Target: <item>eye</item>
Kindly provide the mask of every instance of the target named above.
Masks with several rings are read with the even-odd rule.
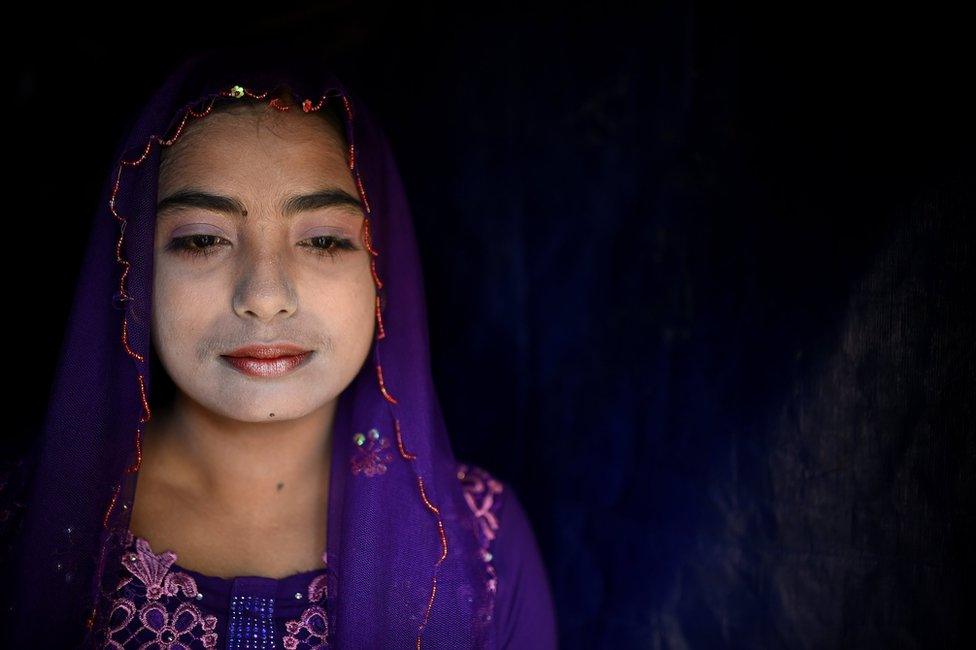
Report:
[[[167,246],[167,249],[176,252],[193,256],[203,255],[208,256],[216,252],[215,250],[217,241],[227,241],[215,235],[201,234],[173,238]]]
[[[167,245],[167,249],[182,254],[193,256],[208,256],[214,254],[218,245],[226,245],[230,243],[218,236],[206,234],[198,234],[175,238]],[[329,235],[308,238],[303,242],[311,242],[311,244],[301,244],[311,249],[315,255],[328,255],[334,259],[339,254],[343,251],[352,251],[357,249],[350,239]]]
[[[343,251],[348,251],[357,250],[357,248],[350,239],[329,235],[325,235],[310,238],[304,241],[313,243],[309,247],[313,249],[314,254],[321,255],[328,255],[334,259],[339,254]]]

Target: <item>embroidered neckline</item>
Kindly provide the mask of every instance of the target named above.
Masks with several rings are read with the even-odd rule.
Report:
[[[217,615],[196,604],[205,597],[196,584],[199,576],[231,584],[236,578],[227,579],[192,571],[175,564],[176,553],[168,550],[158,554],[151,549],[148,540],[125,528],[121,563],[130,575],[123,577],[112,592],[102,593],[108,598],[103,627],[99,631],[99,647],[120,649],[138,643],[143,647],[197,647],[214,648],[218,647]],[[285,648],[308,650],[329,648],[330,606],[326,604],[335,589],[327,584],[334,577],[328,566],[278,579],[259,576],[243,576],[252,579],[261,579],[279,583],[301,577],[307,583],[299,593],[307,593],[307,599],[300,614],[285,620],[281,640]],[[242,631],[231,625],[226,642],[251,641],[251,629]],[[234,616],[255,605],[232,598],[228,615],[233,624]],[[267,606],[269,612],[278,609],[274,604],[278,597],[257,597],[258,606]],[[273,624],[269,615],[261,618],[268,631]]]
[[[218,642],[216,611],[198,607],[194,601],[207,600],[196,583],[211,581],[215,589],[231,591],[234,581],[242,578],[264,580],[278,584],[301,579],[308,582],[301,591],[307,593],[306,605],[299,616],[285,620],[281,640],[285,648],[302,649],[310,648],[323,649],[330,647],[329,638],[334,621],[335,575],[324,551],[321,557],[326,566],[280,578],[260,576],[238,576],[226,578],[204,574],[177,564],[177,554],[169,549],[157,554],[146,539],[124,527],[122,564],[128,573],[111,592],[103,593],[109,600],[102,636],[108,647],[121,648],[144,638],[168,648],[178,639],[185,647],[198,642],[204,647],[215,648]],[[456,467],[464,498],[473,516],[466,525],[478,540],[478,550],[484,565],[485,588],[474,607],[474,613],[482,626],[491,624],[499,580],[494,565],[494,542],[499,532],[501,496],[506,486],[481,467],[462,463]],[[232,598],[230,611],[225,615],[233,618],[235,605]],[[277,600],[277,596],[266,598],[268,608]],[[231,631],[227,641],[234,641],[236,632]],[[468,603],[473,602],[473,594],[469,590]]]
[[[153,550],[149,540],[134,533],[129,529],[126,536],[130,538],[125,552],[131,552],[139,542],[145,545],[145,550],[150,553],[158,560],[167,564],[170,572],[178,572],[190,575],[195,579],[218,583],[229,584],[240,578],[257,579],[280,583],[300,579],[305,579],[329,572],[331,567],[328,563],[326,551],[321,555],[322,559],[326,566],[305,571],[297,572],[281,578],[274,578],[266,576],[248,575],[236,576],[228,578],[206,574],[183,566],[178,563],[179,555],[174,551],[168,550],[158,553]]]

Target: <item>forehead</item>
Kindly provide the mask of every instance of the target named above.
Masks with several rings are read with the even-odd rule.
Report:
[[[270,180],[291,180],[303,181],[326,176],[336,183],[353,185],[353,179],[348,169],[344,139],[335,126],[318,114],[291,110],[283,112],[267,106],[246,106],[233,111],[212,113],[191,123],[177,141],[163,149],[159,173],[161,186],[184,180],[189,176],[197,180],[211,178],[227,180],[239,179],[253,182],[255,176]]]

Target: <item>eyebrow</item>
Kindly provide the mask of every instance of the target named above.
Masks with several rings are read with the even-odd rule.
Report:
[[[243,201],[236,197],[217,194],[198,188],[186,187],[178,190],[159,201],[156,210],[158,216],[185,208],[197,208],[225,214],[247,220],[247,211]],[[294,195],[286,198],[279,207],[281,212],[286,218],[296,213],[324,208],[337,207],[351,208],[361,215],[363,209],[360,201],[340,187],[326,187],[310,193]]]

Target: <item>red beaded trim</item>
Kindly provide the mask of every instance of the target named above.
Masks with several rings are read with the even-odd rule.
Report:
[[[121,159],[109,203],[112,213],[120,223],[120,233],[116,248],[116,260],[125,267],[120,278],[118,296],[121,301],[132,299],[125,291],[124,282],[131,264],[121,256],[126,219],[115,210],[115,201],[121,182],[123,168],[138,166],[148,157],[154,142],[167,146],[172,145],[182,133],[189,117],[199,118],[210,114],[218,97],[241,97],[245,94],[258,99],[266,97],[269,91],[258,94],[238,85],[211,98],[209,105],[201,112],[194,111],[192,106],[188,107],[174,135],[166,141],[155,135],[150,137],[141,156],[131,161]],[[418,476],[418,491],[425,505],[436,517],[442,552],[434,566],[430,597],[416,639],[416,648],[420,650],[423,630],[429,620],[437,590],[437,572],[448,553],[447,538],[439,509],[427,497],[422,477]],[[371,273],[378,291],[385,287],[376,270],[377,251],[373,248],[369,217],[371,209],[359,171],[356,166],[355,144],[350,137],[348,148],[349,170],[353,172],[360,196],[367,214],[364,218],[362,234],[364,244],[371,256]],[[136,462],[124,471],[127,475],[136,472],[141,468],[142,454],[140,439],[141,425],[149,421],[152,416],[144,386],[144,377],[140,374],[138,379],[144,414],[140,418],[140,425],[135,434]],[[382,316],[382,301],[377,295],[375,314],[377,321],[376,340],[382,340],[386,336]],[[394,416],[398,450],[405,460],[416,460],[416,454],[408,452],[404,447],[398,419]],[[377,360],[376,368],[380,392],[391,405],[398,403],[388,390],[383,379],[382,368]],[[145,358],[130,348],[127,335],[127,318],[123,317],[121,342],[128,354],[139,362]],[[122,485],[120,481],[116,486],[103,519],[103,527],[107,529],[110,516],[116,503]],[[317,111],[325,105],[329,97],[325,95],[314,106],[309,98],[300,103],[304,112]],[[342,100],[351,129],[354,116],[352,104],[347,95],[339,95]],[[87,629],[92,630],[98,605],[92,608],[87,621]],[[97,580],[101,580],[105,559],[105,551],[103,547],[99,563]],[[281,111],[291,109],[274,98],[268,104]]]

